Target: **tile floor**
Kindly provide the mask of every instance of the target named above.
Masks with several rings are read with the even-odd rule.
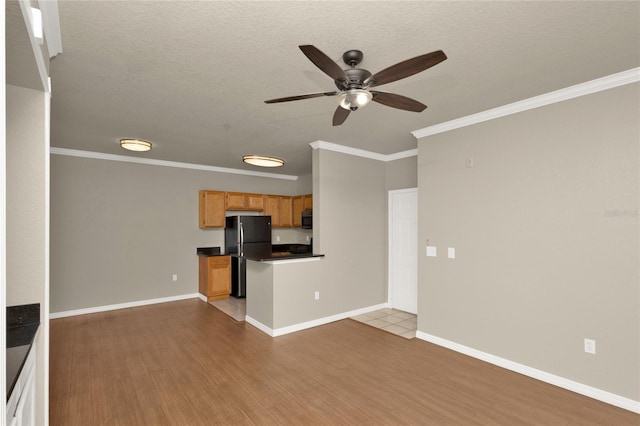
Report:
[[[350,318],[366,324],[403,337],[409,339],[415,338],[417,326],[417,315],[389,308],[383,309],[356,316]]]
[[[400,336],[409,339],[415,338],[417,326],[417,318],[415,314],[405,312],[389,308],[383,309],[356,316],[350,318],[352,319]],[[230,297],[226,299],[219,300],[208,302],[213,306],[231,317],[237,321],[245,321],[246,309],[246,298],[241,298]]]
[[[245,321],[246,311],[246,298],[236,298],[231,296],[227,299],[216,300],[208,303],[220,310],[237,321]]]

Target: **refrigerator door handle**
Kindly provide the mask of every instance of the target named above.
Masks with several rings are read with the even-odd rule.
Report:
[[[244,237],[243,226],[242,222],[239,223],[240,237],[240,241],[238,251],[241,256],[243,255],[244,241]]]

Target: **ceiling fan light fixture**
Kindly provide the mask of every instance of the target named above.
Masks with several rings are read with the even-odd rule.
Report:
[[[284,160],[278,158],[265,156],[255,155],[243,155],[243,162],[253,165],[261,167],[279,167],[284,165]]]
[[[338,95],[338,101],[340,106],[345,109],[354,111],[359,108],[366,106],[372,99],[372,95],[369,91],[362,89],[350,89],[345,91],[344,91]]]
[[[120,139],[120,146],[125,149],[132,151],[142,152],[151,150],[152,146],[150,142],[138,139]]]

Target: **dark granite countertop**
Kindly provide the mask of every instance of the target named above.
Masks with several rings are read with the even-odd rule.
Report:
[[[195,253],[199,256],[211,257],[214,256],[223,256],[226,254],[222,254],[221,251],[220,247],[198,247]]]
[[[258,261],[279,261],[295,259],[310,258],[315,258],[324,257],[324,254],[304,253],[277,252],[276,252],[271,254],[261,255],[244,255],[243,257],[249,260]]]
[[[30,304],[28,305],[10,306],[6,308],[6,321],[7,325],[6,344],[6,395],[8,400],[25,363],[28,354],[34,340],[40,324],[40,304]]]

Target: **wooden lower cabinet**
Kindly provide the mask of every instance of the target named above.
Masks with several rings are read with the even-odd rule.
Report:
[[[208,301],[223,299],[228,298],[231,291],[231,256],[199,256],[199,293],[206,297]]]

